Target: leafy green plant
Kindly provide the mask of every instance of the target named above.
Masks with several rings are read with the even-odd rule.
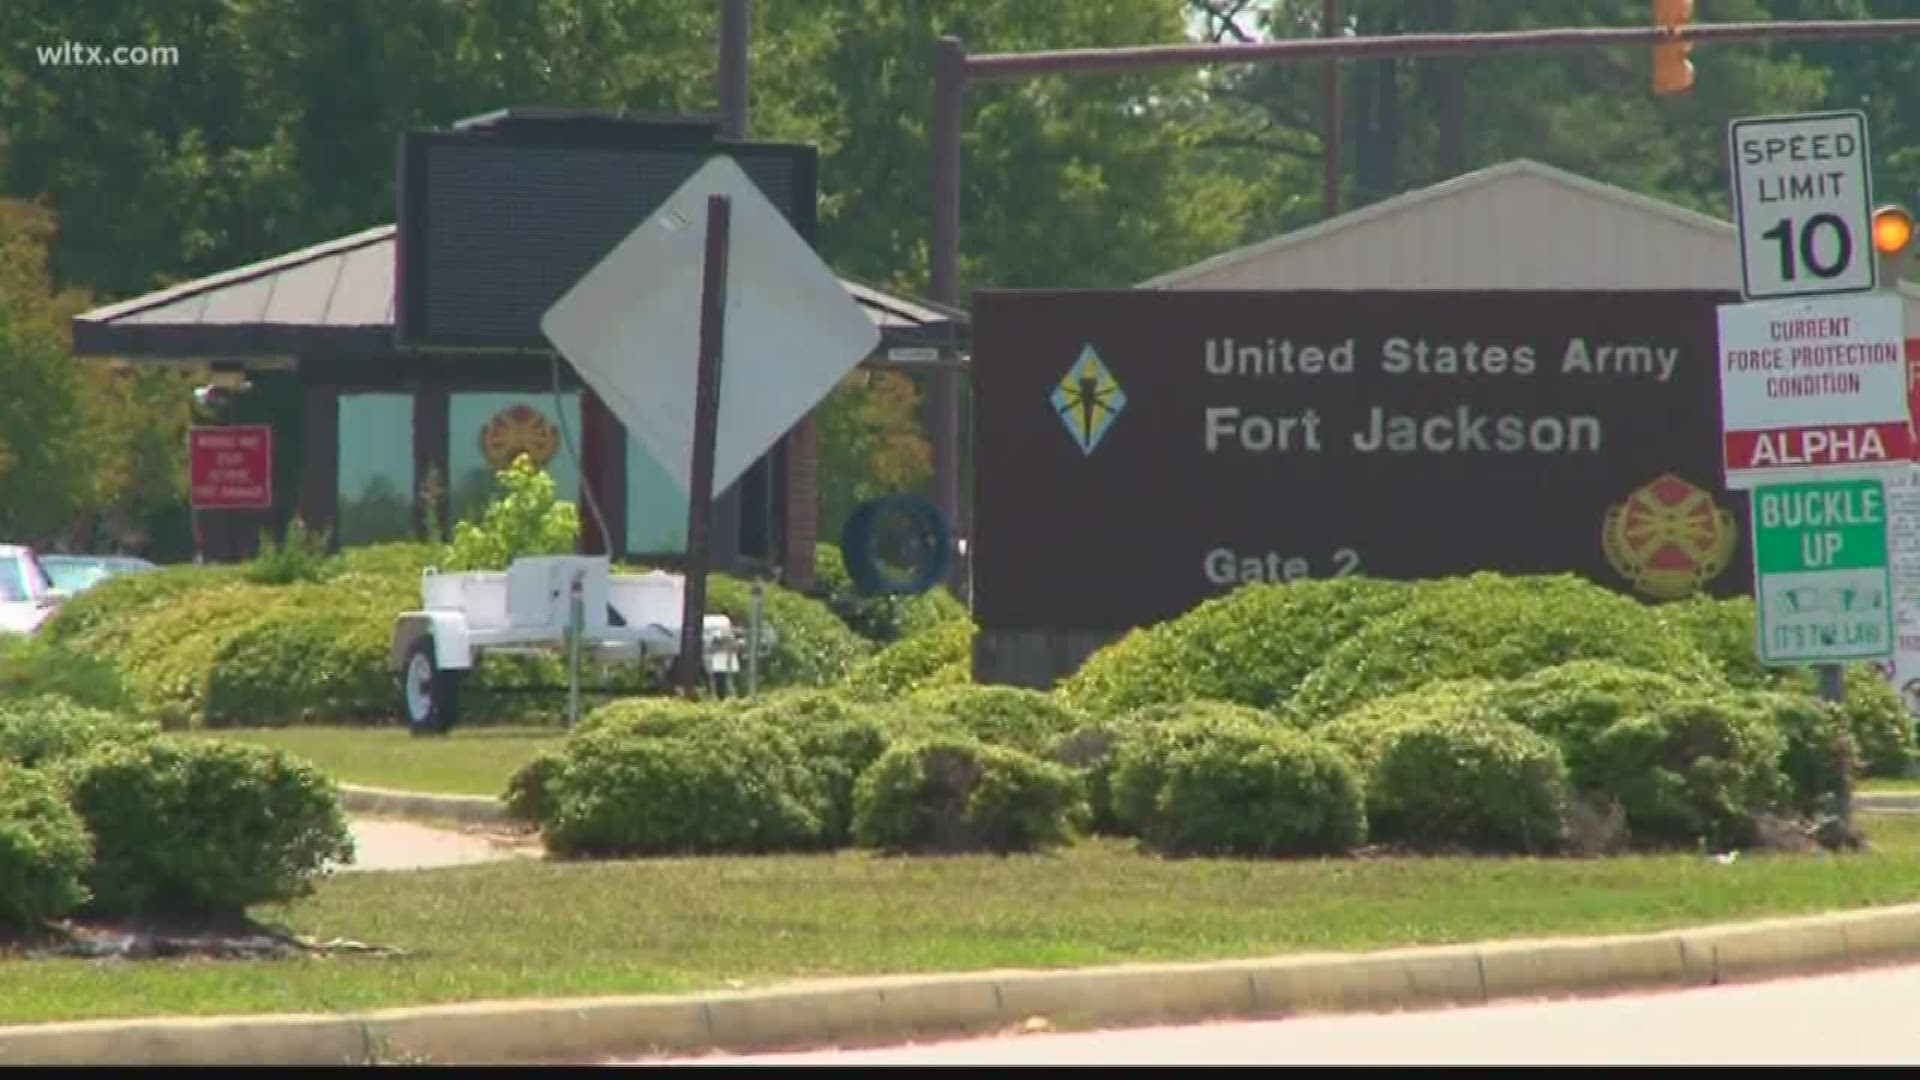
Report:
[[[1363,841],[1367,828],[1362,780],[1353,762],[1337,749],[1306,734],[1283,729],[1257,729],[1236,725],[1219,728],[1207,737],[1184,740],[1158,763],[1162,779],[1141,827],[1141,836],[1157,850],[1186,855],[1304,856],[1341,854]],[[1135,758],[1122,764],[1122,781],[1131,781]]]
[[[862,846],[897,852],[952,853],[981,852],[1009,853],[1039,850],[1070,842],[1083,815],[1082,791],[1069,769],[1010,748],[986,745],[963,735],[904,741],[887,749],[861,776],[855,792],[853,835]]]
[[[31,930],[47,920],[70,913],[88,898],[82,879],[92,858],[91,840],[81,819],[65,802],[53,778],[0,759],[0,927],[16,930]]]
[[[893,699],[921,689],[959,685],[971,681],[972,645],[976,629],[970,621],[945,623],[927,632],[903,638],[865,659],[849,672],[841,688],[848,694],[859,699],[878,701]]]
[[[1608,660],[1697,682],[1714,680],[1714,666],[1691,643],[1667,632],[1652,608],[1571,575],[1520,577],[1479,574],[1422,584],[1418,595],[1395,613],[1371,621],[1335,646],[1302,685],[1294,704],[1305,714],[1330,719],[1365,701],[1414,688],[1426,682],[1475,677],[1512,679],[1575,660]]]
[[[52,644],[43,637],[0,636],[0,701],[55,695],[86,705],[111,711],[128,711],[135,707],[134,699],[116,667],[107,660]]]
[[[1031,754],[1045,755],[1061,738],[1084,725],[1088,719],[1077,710],[1046,693],[1025,688],[968,684],[928,688],[915,691],[901,703],[905,710],[936,714],[952,719],[956,728],[990,745],[1004,746]]]
[[[1182,751],[1207,744],[1238,738],[1241,744],[1275,730],[1278,725],[1270,714],[1245,707],[1222,707],[1226,703],[1208,702],[1150,707],[1137,712],[1120,725],[1109,780],[1113,819],[1117,827],[1129,835],[1143,836],[1155,820],[1172,759]]]
[[[70,801],[95,839],[96,854],[85,880],[92,896],[87,908],[101,915],[196,914],[235,915],[256,904],[293,899],[310,893],[313,880],[332,862],[352,859],[353,843],[332,782],[316,768],[278,750],[222,741],[163,736],[148,742],[102,748],[62,765]]]
[[[266,530],[261,532],[256,556],[247,564],[244,574],[247,580],[257,584],[276,585],[324,580],[330,570],[328,557],[329,539],[325,531],[310,531],[297,514],[288,524],[283,541],[276,541]]]
[[[546,794],[554,808],[542,831],[550,851],[567,856],[614,856],[764,852],[817,847],[822,842],[827,796],[817,775],[808,768],[797,743],[783,732],[760,723],[723,723],[682,732],[649,733],[632,726],[609,725],[570,738],[564,767],[551,772]]]
[[[104,746],[141,743],[159,736],[159,725],[149,721],[136,720],[85,706],[55,694],[0,702],[0,761],[29,768],[76,757]]]
[[[517,557],[571,553],[576,550],[582,524],[575,504],[557,498],[553,477],[533,463],[529,455],[521,454],[505,469],[496,474],[496,495],[486,507],[481,522],[456,522],[446,564],[446,570],[478,570],[505,569]]]
[[[1752,841],[1756,814],[1776,810],[1791,794],[1780,765],[1786,741],[1756,713],[1727,698],[1704,698],[1663,704],[1648,713],[1627,716],[1609,727],[1595,742],[1597,786],[1619,801],[1635,841],[1736,846]]]
[[[550,821],[556,808],[555,781],[567,763],[563,752],[542,749],[512,774],[501,797],[505,812],[510,819],[542,827]]]
[[[1320,665],[1329,651],[1367,624],[1406,605],[1417,593],[1418,585],[1358,577],[1246,585],[1226,595],[1206,601],[1184,615],[1146,630],[1136,630],[1094,653],[1058,690],[1063,697],[1096,716],[1119,716],[1146,706],[1209,698],[1266,709],[1292,700],[1303,680]]]
[[[1569,786],[1567,767],[1559,748],[1547,739],[1484,708],[1477,714],[1411,721],[1388,728],[1366,778],[1368,815],[1375,839],[1399,841],[1426,848],[1461,846],[1482,851],[1539,854],[1558,850],[1566,840]]]

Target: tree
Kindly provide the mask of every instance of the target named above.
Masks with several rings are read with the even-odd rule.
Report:
[[[1344,139],[1350,200],[1361,206],[1468,171],[1522,156],[1704,211],[1726,213],[1725,124],[1737,116],[1818,108],[1827,100],[1830,72],[1777,47],[1722,44],[1695,51],[1699,79],[1693,93],[1660,99],[1648,91],[1650,52],[1643,47],[1448,58],[1392,58],[1343,62]],[[1347,32],[1368,36],[1421,32],[1508,30],[1550,26],[1644,25],[1649,16],[1642,0],[1543,0],[1523,5],[1482,0],[1444,0],[1412,5],[1380,0],[1342,0]],[[1299,152],[1317,146],[1323,105],[1318,64],[1251,66],[1222,76],[1217,94],[1237,115],[1240,136]],[[1319,35],[1320,0],[1274,0],[1238,19],[1276,38]],[[1714,9],[1715,21],[1763,21],[1776,16],[1762,0],[1723,0]],[[1804,5],[1778,5],[1805,19]]]
[[[820,436],[819,524],[822,538],[836,537],[857,503],[884,495],[917,491],[931,477],[931,448],[917,422],[920,394],[911,377],[891,371],[850,375],[822,404],[817,414]]]

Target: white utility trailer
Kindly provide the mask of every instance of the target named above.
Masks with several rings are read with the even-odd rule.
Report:
[[[421,579],[422,610],[401,613],[394,626],[390,658],[400,677],[403,713],[415,734],[443,734],[457,722],[461,686],[483,653],[538,654],[567,651],[577,625],[579,650],[569,653],[570,714],[578,716],[579,661],[583,655],[605,662],[651,663],[667,670],[680,654],[684,577],[669,573],[612,574],[605,556],[541,556],[515,559],[506,571],[440,572],[428,567]],[[703,665],[710,681],[728,685],[740,674],[743,656],[751,663],[771,644],[771,629],[749,644],[727,615],[707,614],[703,622]]]

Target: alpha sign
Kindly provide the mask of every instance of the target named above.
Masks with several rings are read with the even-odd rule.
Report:
[[[1737,120],[1729,124],[1729,146],[1742,274],[1742,293],[1751,300],[1866,292],[1876,287],[1877,259],[1871,243],[1872,201],[1867,123],[1863,113],[1852,111]]]
[[[1577,573],[1650,598],[1746,592],[1745,574],[1727,571],[1741,556],[1745,501],[1721,485],[1713,314],[1729,293],[1423,292],[979,291],[974,297],[974,613],[982,628],[1119,630],[1176,615],[1247,582],[1358,574],[1394,578],[1436,577],[1480,570]]]
[[[1889,567],[1887,499],[1882,480],[1866,479],[1765,486],[1752,492],[1758,647],[1762,663],[1781,665],[1884,659],[1894,655],[1894,598]]]
[[[1903,356],[1901,299],[1891,295],[1725,305],[1717,310],[1724,459],[1728,484],[1737,488],[1801,478],[1884,474],[1902,469],[1912,456],[1906,365]]]

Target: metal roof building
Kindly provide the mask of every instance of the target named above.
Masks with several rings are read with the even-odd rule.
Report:
[[[1530,160],[1520,159],[1466,174],[1371,205],[1282,236],[1231,251],[1144,281],[1140,287],[1158,289],[1651,290],[1740,290],[1738,243],[1732,223]],[[1920,286],[1902,284],[1908,328],[1920,328]]]
[[[204,524],[209,558],[248,555],[262,528],[279,531],[295,514],[347,543],[404,538],[423,526],[433,476],[455,514],[474,509],[509,442],[528,441],[548,454],[563,497],[576,498],[584,483],[604,522],[614,552],[671,566],[684,543],[684,497],[670,491],[639,445],[562,362],[563,407],[554,408],[552,353],[416,350],[395,344],[396,227],[390,223],[86,312],[71,320],[75,355],[137,362],[207,362],[216,370],[266,372],[256,383],[278,382],[250,420],[272,423],[277,434],[275,511],[210,514]],[[895,295],[842,278],[846,290],[882,331],[879,346],[862,366],[907,368],[953,363],[964,354],[968,320],[965,312]],[[788,532],[785,483],[749,478],[716,500],[716,565],[725,568],[744,550],[765,550],[769,536]],[[580,447],[580,469],[554,455],[556,429]],[[586,517],[582,547],[599,551],[598,522]],[[766,456],[776,477],[785,469],[785,440]]]

